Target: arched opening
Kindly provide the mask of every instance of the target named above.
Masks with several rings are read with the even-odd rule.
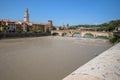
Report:
[[[94,38],[94,35],[91,33],[86,33],[84,36],[84,38]]]
[[[52,36],[59,36],[59,33],[52,33]]]
[[[79,32],[75,32],[72,36],[72,37],[76,37],[81,38],[82,37],[80,33]]]
[[[67,33],[62,33],[63,38],[64,37],[68,36]]]

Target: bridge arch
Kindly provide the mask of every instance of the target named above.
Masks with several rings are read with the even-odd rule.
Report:
[[[95,37],[95,34],[93,34],[88,32],[84,34],[83,37],[86,38],[91,38]]]
[[[68,33],[67,32],[63,32],[61,36],[68,36]]]
[[[74,32],[73,34],[72,32],[72,37],[82,37],[80,32]]]
[[[61,35],[57,32],[54,32],[50,35],[57,36]]]

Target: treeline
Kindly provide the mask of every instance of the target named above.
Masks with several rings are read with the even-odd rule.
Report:
[[[81,27],[92,28],[97,28],[97,31],[109,31],[110,32],[118,29],[119,26],[120,28],[120,19],[116,20],[113,20],[106,23],[101,24],[97,25],[77,25],[69,26],[68,29],[77,29]]]

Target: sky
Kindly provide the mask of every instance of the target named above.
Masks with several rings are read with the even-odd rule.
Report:
[[[0,19],[6,19],[19,21],[17,20],[23,20],[24,16],[25,9],[27,8],[29,9],[30,21],[33,22],[47,23],[48,20],[52,20],[53,21],[53,25],[58,26],[69,24],[70,25],[87,24],[99,24],[113,20],[120,19],[120,0],[0,0]]]

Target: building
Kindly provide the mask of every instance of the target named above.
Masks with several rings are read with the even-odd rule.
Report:
[[[0,20],[0,31],[9,32],[9,33],[12,32],[30,32],[35,31],[46,32],[51,30],[53,25],[52,22],[52,20],[48,20],[48,23],[44,24],[43,23],[31,22],[29,20],[29,12],[27,8],[25,11],[24,18],[24,20],[23,21],[19,21],[5,20]]]
[[[118,30],[120,33],[120,27],[119,25]]]

